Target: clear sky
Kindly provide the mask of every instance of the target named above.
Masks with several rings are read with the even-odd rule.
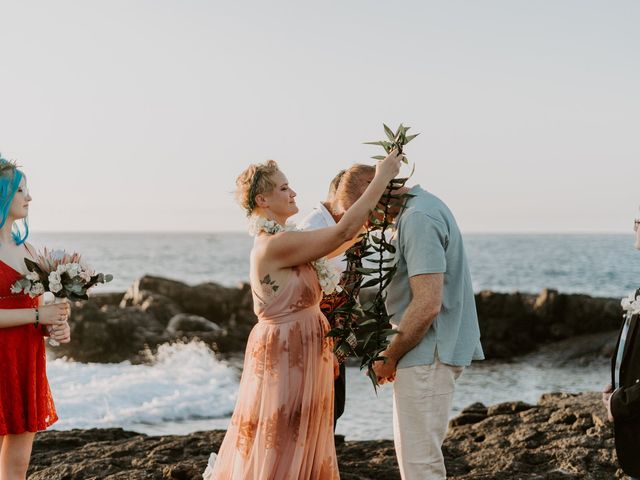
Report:
[[[320,2],[155,0],[1,1],[0,6],[0,152],[24,166],[33,198],[30,219],[32,229],[42,231],[193,231],[244,230],[245,219],[233,199],[234,179],[247,164],[276,158],[296,191],[302,213],[324,198],[329,181],[338,170],[381,152],[361,142],[382,138],[382,121],[395,127],[401,120],[422,134],[406,150],[416,166],[415,181],[447,201],[465,232],[629,232],[640,201],[640,3],[636,0],[456,0],[426,1],[324,0]]]

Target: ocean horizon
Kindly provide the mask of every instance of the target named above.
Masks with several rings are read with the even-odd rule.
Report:
[[[552,288],[567,293],[582,293],[594,296],[622,297],[636,287],[640,264],[633,248],[633,235],[618,233],[611,234],[547,233],[525,234],[520,233],[498,234],[468,233],[463,236],[469,261],[475,291],[490,290],[501,292],[518,291],[535,294],[546,288]],[[156,233],[133,232],[125,233],[112,232],[106,233],[33,232],[29,240],[37,247],[63,248],[80,252],[97,270],[114,274],[114,281],[95,291],[126,291],[134,281],[145,275],[161,276],[185,282],[192,285],[212,281],[229,287],[248,281],[249,259],[252,239],[247,232],[189,233],[174,232]]]

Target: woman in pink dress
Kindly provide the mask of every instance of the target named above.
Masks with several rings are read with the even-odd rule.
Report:
[[[322,292],[317,271],[322,269],[316,261],[335,252],[343,251],[361,229],[389,183],[399,171],[402,156],[394,153],[378,163],[376,174],[366,191],[335,226],[308,232],[294,231],[286,226],[287,219],[299,211],[294,200],[296,195],[274,161],[250,166],[237,179],[237,197],[251,219],[255,240],[251,255],[250,280],[258,322],[249,336],[237,401],[230,425],[216,459],[214,454],[204,475],[204,480],[338,480],[339,476],[333,434],[333,393],[334,363],[331,340],[326,337],[329,327],[319,308]],[[323,272],[319,272],[324,287],[328,284]]]

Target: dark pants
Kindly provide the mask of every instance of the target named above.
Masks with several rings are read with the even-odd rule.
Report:
[[[341,363],[339,369],[339,374],[338,378],[334,381],[334,433],[338,418],[340,418],[344,412],[345,407],[346,391],[346,368],[344,363]]]

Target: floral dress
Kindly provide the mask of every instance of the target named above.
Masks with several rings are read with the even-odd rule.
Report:
[[[293,268],[288,281],[267,304],[254,294],[254,309],[259,320],[249,336],[237,401],[230,425],[215,461],[213,456],[204,475],[204,480],[339,480],[333,432],[333,380],[334,364],[331,340],[326,337],[329,326],[319,307],[322,294],[316,272],[310,264]]]

